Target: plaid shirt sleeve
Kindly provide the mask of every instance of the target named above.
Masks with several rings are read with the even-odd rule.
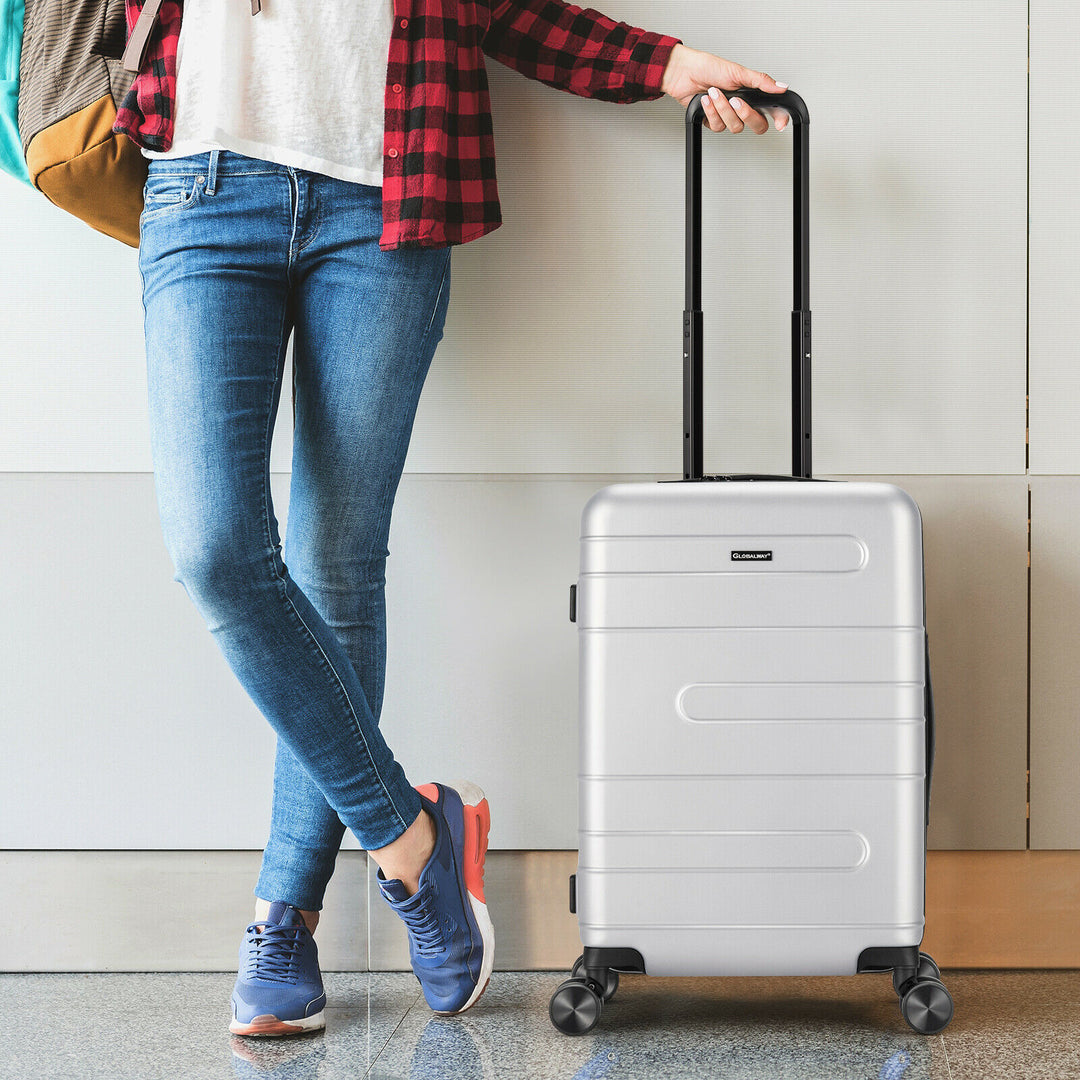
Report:
[[[682,39],[643,30],[611,19],[592,9],[584,9],[559,0],[499,0],[493,3],[490,23],[482,44],[483,51],[493,59],[530,78],[578,96],[622,103],[662,98],[661,80],[671,52]]]
[[[153,151],[167,151],[171,145],[176,84],[176,52],[182,15],[182,0],[162,0],[157,23],[149,42],[143,66],[117,110],[117,118],[113,126],[113,132],[125,133],[139,145]],[[126,0],[126,19],[129,38],[143,5],[143,0]]]

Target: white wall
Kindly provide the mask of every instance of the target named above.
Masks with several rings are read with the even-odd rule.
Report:
[[[768,69],[803,93],[812,116],[812,295],[815,318],[817,468],[823,473],[1014,473],[1023,471],[1026,191],[1026,2],[944,5],[928,0],[811,3],[785,0],[769,12],[681,0],[610,0],[606,13]],[[602,473],[678,471],[680,391],[684,167],[682,111],[671,99],[620,106],[564,94],[489,63],[504,226],[493,235],[455,250],[449,327],[426,388],[408,467],[411,471],[449,473]],[[0,268],[1,470],[144,471],[150,469],[141,366],[142,312],[135,252],[71,220],[29,189],[3,178],[6,258]],[[789,279],[789,137],[733,138],[705,135],[704,298],[711,459],[726,468],[783,470],[786,464]],[[943,74],[972,101],[994,101],[994,123],[964,117],[939,99]],[[278,425],[274,465],[288,468],[287,425]]]
[[[593,489],[630,476],[671,476],[680,470],[680,336],[683,258],[683,110],[670,99],[621,107],[562,94],[490,65],[504,227],[454,251],[451,315],[421,403],[389,548],[390,654],[384,723],[413,776],[467,767],[498,800],[492,843],[509,849],[575,846],[575,644],[565,602],[576,564],[576,514]],[[927,0],[777,4],[765,10],[680,0],[610,0],[605,14],[681,37],[690,45],[764,67],[805,96],[811,115],[816,468],[820,475],[876,475],[926,491],[931,623],[936,687],[944,702],[932,841],[943,847],[1023,847],[1026,841],[1026,566],[1027,2],[941,5]],[[67,217],[34,192],[0,176],[0,465],[0,563],[5,569],[0,696],[0,846],[12,848],[259,848],[265,840],[272,746],[269,730],[233,679],[171,571],[156,521],[146,419],[138,270],[134,252]],[[705,135],[706,468],[783,472],[788,462],[789,138]],[[1032,453],[1048,472],[1077,472],[1073,346],[1064,325],[1037,361],[1053,410],[1033,414]],[[1070,200],[1076,169],[1058,155],[1069,129],[1032,123],[1032,159],[1055,200]],[[1042,277],[1047,305],[1067,309],[1077,281],[1068,236],[1047,227]],[[287,393],[274,437],[274,496],[284,523],[289,446]],[[433,750],[434,714],[458,736]],[[1065,0],[1032,4],[1057,16],[1066,42]],[[1049,49],[1054,79],[1067,78],[1068,64]]]
[[[1032,3],[1031,26],[1030,344],[1030,371],[1032,510],[1031,703],[1031,847],[1048,849],[1080,847],[1080,802],[1077,798],[1077,777],[1080,773],[1080,679],[1076,657],[1080,640],[1080,574],[1076,557],[1080,510],[1080,347],[1074,321],[1080,284],[1080,206],[1077,199],[1078,168],[1077,137],[1080,132],[1080,93],[1061,83],[1059,73],[1075,63],[1080,11],[1074,3],[1039,1]]]

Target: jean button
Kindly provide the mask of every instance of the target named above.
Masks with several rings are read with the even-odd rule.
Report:
[[[203,183],[206,179],[204,175],[198,175],[196,178],[196,182],[199,183]]]

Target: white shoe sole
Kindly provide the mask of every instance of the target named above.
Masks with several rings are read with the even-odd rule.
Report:
[[[255,1017],[250,1023],[241,1023],[234,1018],[230,1023],[229,1030],[232,1034],[261,1037],[284,1036],[325,1028],[324,1013],[321,1011],[313,1016],[282,1021],[271,1014]]]
[[[461,1008],[452,1012],[438,1011],[440,1015],[455,1015],[468,1009],[477,1001],[487,987],[493,969],[495,940],[493,927],[486,903],[467,891],[473,914],[482,939],[482,958],[479,978],[469,998]],[[457,792],[464,806],[477,806],[485,800],[485,795],[480,787],[470,781],[459,781],[448,785]]]

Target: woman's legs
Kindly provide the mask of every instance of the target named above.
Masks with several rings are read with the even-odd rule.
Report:
[[[310,174],[231,154],[215,153],[151,163],[140,251],[144,288],[151,438],[160,516],[175,574],[199,609],[232,669],[289,750],[305,779],[368,850],[395,842],[420,815],[420,800],[382,739],[363,683],[339,638],[309,600],[282,559],[269,488],[269,447],[289,330],[302,313],[301,264],[312,244],[330,241]],[[429,297],[419,343],[431,353],[442,330],[435,306],[448,252],[405,252],[426,257],[427,275],[402,271],[390,286],[406,309]],[[287,851],[340,841],[340,834],[314,798],[282,807],[295,826],[278,847]],[[327,863],[292,865],[287,857],[270,869],[290,895],[273,896],[309,910],[319,907]],[[327,458],[328,467],[351,493],[356,469],[380,462],[344,438],[334,443],[346,458]],[[386,310],[378,305],[353,309],[353,333],[358,325]],[[304,515],[305,485],[300,485],[300,511]],[[286,791],[297,776],[286,772]],[[408,443],[404,431],[393,449]]]
[[[381,190],[307,173],[320,223],[296,262],[294,356],[295,406],[291,489],[284,552],[291,575],[341,643],[361,681],[369,708],[377,723],[381,710],[386,659],[385,570],[392,507],[403,467],[419,396],[445,321],[450,285],[450,249],[384,252],[377,245],[382,228]],[[275,764],[272,823],[255,895],[266,900],[300,896],[313,911],[321,907],[323,890],[332,873],[344,826],[283,739],[279,738]],[[431,827],[425,817],[418,817],[410,828],[425,838]]]

